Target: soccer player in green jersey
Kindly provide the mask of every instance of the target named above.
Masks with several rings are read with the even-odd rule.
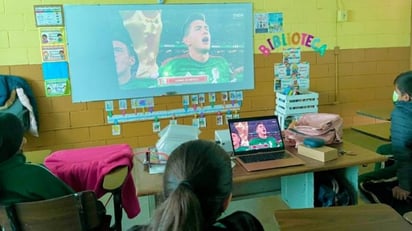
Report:
[[[224,57],[210,55],[211,43],[211,37],[208,25],[203,14],[194,14],[189,17],[184,25],[184,30],[183,43],[188,47],[188,52],[182,55],[175,57],[173,57],[163,62],[162,66],[160,68],[159,73],[160,77],[172,77],[207,76],[207,81],[210,83],[226,83],[231,81],[233,73],[232,72],[229,64]]]
[[[251,147],[254,145],[263,145],[267,146],[267,148],[277,147],[279,144],[277,143],[275,138],[267,135],[267,131],[266,126],[262,123],[258,123],[257,122],[255,132],[256,130],[257,137],[251,139],[249,143]]]

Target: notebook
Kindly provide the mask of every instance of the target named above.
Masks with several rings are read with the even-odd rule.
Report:
[[[275,115],[269,115],[271,116],[266,116],[243,118],[229,119],[228,121],[229,129],[234,156],[240,165],[241,165],[248,171],[254,171],[284,167],[304,164],[304,162],[293,154],[286,150],[277,116]]]

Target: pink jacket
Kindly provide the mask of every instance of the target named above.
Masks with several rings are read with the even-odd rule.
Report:
[[[78,192],[86,190],[93,190],[98,198],[102,197],[106,192],[102,186],[105,175],[117,167],[124,166],[128,166],[128,173],[124,183],[121,189],[122,206],[130,219],[136,216],[140,213],[140,207],[133,179],[131,175],[131,170],[133,166],[133,153],[131,147],[126,144],[118,144],[116,145],[111,145],[85,148],[73,149],[57,151],[53,153],[45,159],[45,163],[46,167]]]

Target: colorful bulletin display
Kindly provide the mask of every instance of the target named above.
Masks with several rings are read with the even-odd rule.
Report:
[[[216,114],[219,118],[224,112],[226,119],[231,116],[238,117],[242,101],[243,101],[243,92],[239,91],[234,91],[232,92],[221,92],[220,95],[228,101],[230,96],[231,103],[226,103],[219,105],[215,105],[216,99],[216,93],[209,93],[209,105],[204,105],[205,101],[205,94],[203,93],[196,95],[186,95],[182,96],[182,108],[178,109],[164,111],[144,110],[144,108],[154,108],[154,99],[150,97],[148,98],[132,99],[130,104],[132,109],[141,108],[141,112],[135,111],[132,113],[126,112],[126,106],[120,106],[128,104],[123,100],[119,100],[119,109],[123,112],[120,114],[113,114],[115,104],[111,101],[105,101],[105,109],[107,113],[107,120],[109,124],[115,124],[136,121],[153,120],[154,124],[153,131],[157,131],[160,125],[159,120],[168,118],[172,120],[168,122],[175,124],[177,123],[176,118],[181,117],[193,116],[192,125],[200,128],[208,126],[205,116],[207,114]],[[224,120],[221,118],[219,123],[223,123]],[[201,105],[199,106],[193,106],[195,105]]]
[[[41,28],[39,29],[41,38],[41,47],[42,61],[45,62],[62,61],[66,61],[66,52],[67,54],[65,43],[65,37],[64,30],[61,26],[57,28]]]
[[[48,6],[35,6],[34,8],[35,12],[36,24],[39,28],[39,38],[41,51],[42,67],[44,81],[45,93],[47,97],[62,96],[71,94],[71,88],[69,78],[69,69],[67,59],[67,52],[65,30],[64,28],[63,9],[62,5],[52,5]]]
[[[154,120],[155,118],[160,119],[173,118],[191,116],[198,115],[203,113],[203,115],[208,114],[214,114],[223,111],[230,111],[234,110],[239,111],[241,106],[237,105],[233,106],[229,104],[227,105],[216,105],[212,108],[211,106],[205,106],[200,110],[196,111],[192,108],[188,108],[187,110],[183,109],[179,109],[163,111],[141,112],[135,113],[115,114],[107,116],[107,120],[109,124],[113,124],[116,122],[120,123],[137,121]]]
[[[278,63],[274,64],[274,74],[275,78],[274,91],[278,91],[282,92],[286,94],[296,94],[296,91],[307,91],[310,85],[309,80],[309,71],[310,67],[308,62],[301,62],[301,53],[300,48],[283,48],[283,63]]]
[[[255,33],[274,33],[283,32],[283,13],[255,13]]]

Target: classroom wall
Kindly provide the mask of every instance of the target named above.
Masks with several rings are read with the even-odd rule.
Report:
[[[254,12],[284,12],[284,33],[305,32],[315,35],[329,48],[323,57],[311,49],[303,47],[302,60],[310,63],[311,90],[319,93],[319,111],[337,113],[343,117],[345,128],[355,124],[374,123],[374,120],[355,115],[358,109],[369,106],[391,105],[392,80],[398,73],[411,68],[411,0],[405,0],[377,2],[370,0],[343,0],[339,1],[321,0],[253,0]],[[119,1],[98,1],[84,0],[70,1],[0,0],[0,74],[9,74],[21,76],[26,79],[33,88],[40,112],[40,134],[39,138],[28,135],[27,150],[47,149],[56,150],[60,149],[117,143],[129,143],[132,147],[154,145],[158,137],[152,130],[152,121],[121,123],[121,136],[112,136],[111,125],[107,123],[103,102],[71,103],[71,96],[45,98],[41,66],[39,34],[34,22],[33,5],[43,4],[120,4]],[[281,49],[274,50],[269,56],[262,55],[257,48],[273,35],[267,34],[255,34],[255,90],[244,91],[244,101],[240,112],[240,116],[264,115],[273,114],[275,109],[275,94],[273,90],[273,64],[282,61]],[[177,96],[155,97],[155,110],[168,110],[181,107],[181,97]],[[200,138],[213,139],[215,129],[225,129],[225,126],[216,126],[215,115],[206,115],[208,128],[202,128]],[[347,9],[349,17],[347,22],[336,22],[336,13],[338,9]],[[180,124],[191,124],[192,117],[178,118]],[[171,1],[165,0],[166,4],[177,3],[194,3],[198,1]],[[157,4],[157,1],[139,1],[139,3]],[[168,120],[160,120],[163,128],[168,124]],[[220,0],[214,0],[207,3],[220,3]],[[125,0],[121,3],[137,3]],[[225,1],[229,2],[251,2],[249,1]]]

